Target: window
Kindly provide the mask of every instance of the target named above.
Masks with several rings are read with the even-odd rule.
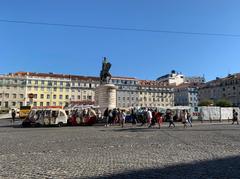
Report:
[[[50,99],[50,95],[48,93],[47,98],[48,99]]]
[[[41,85],[44,85],[44,81],[41,81]]]
[[[37,91],[38,91],[38,87],[34,87],[34,90]]]
[[[76,83],[72,82],[72,86],[75,86],[75,84]]]
[[[44,99],[44,94],[41,94],[40,97],[42,99]]]
[[[86,100],[86,96],[84,94],[83,99],[84,100]]]
[[[17,95],[16,94],[12,94],[12,97],[15,99]]]
[[[5,102],[5,108],[8,108],[8,102]]]
[[[57,90],[57,88],[55,86],[54,89],[55,93]]]
[[[12,102],[12,106],[16,106],[16,102]]]
[[[75,92],[75,89],[72,89],[72,92]]]
[[[37,94],[34,94],[34,98],[37,99]]]
[[[44,87],[41,87],[41,91],[44,91]]]
[[[78,95],[78,99],[80,100],[80,95]]]
[[[61,86],[63,86],[63,82],[61,80],[60,85]]]
[[[53,102],[53,106],[56,106],[56,102]]]
[[[60,116],[65,116],[63,112],[60,112]]]
[[[20,98],[24,98],[24,95],[22,94],[20,94]]]
[[[56,95],[54,93],[53,98],[54,99],[56,99]]]
[[[92,100],[92,96],[88,96],[88,100]]]
[[[39,84],[38,83],[38,80],[35,80],[35,85]]]
[[[123,97],[123,101],[125,101],[125,97]]]
[[[0,98],[2,98],[2,94],[0,94]],[[1,106],[1,105],[0,104],[0,106]]]
[[[66,92],[69,92],[69,88],[66,88]]]
[[[43,106],[43,102],[40,102],[40,106]]]
[[[48,81],[48,86],[52,86],[52,82],[50,81]]]
[[[63,103],[61,102],[59,102],[59,106],[63,106]]]
[[[35,103],[32,105],[37,106],[37,102],[33,102]]]
[[[57,81],[54,81],[54,85],[57,86]]]
[[[59,99],[62,99],[64,97],[61,95],[59,95]]]
[[[31,80],[28,80],[28,84],[31,84]]]
[[[50,106],[50,102],[47,102],[47,106]]]
[[[69,95],[67,95],[66,94],[65,99],[69,99]]]
[[[72,94],[71,99],[74,100],[75,98],[74,94],[73,96]]]

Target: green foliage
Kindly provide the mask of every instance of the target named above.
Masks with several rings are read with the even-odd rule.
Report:
[[[199,104],[199,106],[210,106],[214,105],[214,101],[212,100],[203,100],[205,101],[201,101]]]
[[[233,105],[229,100],[225,99],[220,99],[215,101],[208,99],[210,100],[205,100],[200,102],[199,105],[200,106],[212,106],[227,107],[232,107]]]
[[[219,99],[221,100],[217,100],[215,103],[216,106],[223,107],[232,107],[233,105],[229,100],[223,99]]]

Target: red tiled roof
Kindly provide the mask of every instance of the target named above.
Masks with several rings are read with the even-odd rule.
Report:
[[[65,78],[78,80],[86,80],[99,81],[99,78],[97,77],[90,76],[86,76],[70,75],[62,74],[46,73],[42,73],[26,72],[17,72],[12,75],[17,76],[28,76],[43,77],[61,78]]]

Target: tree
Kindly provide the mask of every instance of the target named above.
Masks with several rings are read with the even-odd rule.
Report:
[[[210,106],[214,105],[214,101],[209,99],[210,100],[205,100],[200,102],[199,105],[200,106]]]
[[[217,100],[215,103],[216,106],[223,107],[232,107],[233,105],[229,100],[223,99],[219,99],[221,100]]]

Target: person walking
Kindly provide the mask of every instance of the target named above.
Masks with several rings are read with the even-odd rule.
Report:
[[[131,111],[131,115],[132,125],[136,125],[137,123],[136,115],[136,111],[134,107]]]
[[[181,114],[182,118],[182,123],[184,124],[184,128],[187,128],[187,121],[188,123],[187,118],[187,113],[184,109],[182,112],[182,116]]]
[[[157,112],[155,116],[156,119],[159,126],[159,130],[160,129],[163,123],[163,114],[159,112]]]
[[[190,126],[191,128],[192,126],[192,117],[189,111],[187,111],[187,121]]]
[[[174,128],[175,126],[173,119],[173,114],[171,110],[169,108],[166,113],[166,117],[165,117],[168,122],[169,120],[169,128],[173,125]]]
[[[237,123],[238,126],[239,124],[238,117],[238,113],[234,110],[236,109],[233,109],[233,121],[232,126],[236,121]]]
[[[126,114],[124,110],[123,109],[120,113],[120,120],[122,128],[124,127],[126,116]]]
[[[106,110],[104,112],[103,116],[106,121],[106,125],[104,126],[108,127],[109,117],[109,111],[107,107]]]
[[[153,115],[152,117],[152,111],[149,109],[148,108],[147,115],[147,119],[149,126],[150,127],[151,127],[152,119]]]
[[[15,121],[16,116],[16,112],[13,108],[11,113],[12,119],[12,123],[16,122]]]

